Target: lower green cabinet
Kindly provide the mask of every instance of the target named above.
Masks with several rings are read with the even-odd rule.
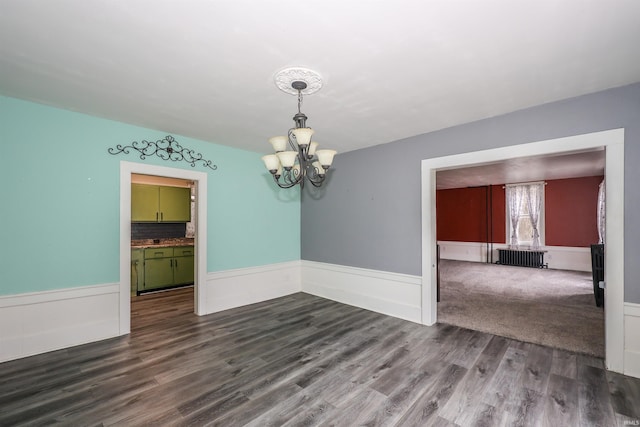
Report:
[[[193,254],[192,256],[174,257],[173,259],[174,263],[173,268],[174,278],[174,285],[190,284],[194,282],[194,259]]]
[[[173,258],[153,258],[151,259],[145,259],[145,267],[144,265],[145,277],[144,286],[142,290],[148,290],[166,287],[173,286]]]
[[[144,250],[136,248],[132,249],[131,256],[131,294],[135,296],[137,292],[144,284]]]
[[[174,283],[176,285],[189,284],[194,282],[194,246],[184,246],[182,247],[175,247],[173,255],[174,255],[173,261]]]
[[[138,277],[137,284],[137,291],[139,292],[158,289],[180,285],[190,284],[194,282],[194,251],[192,246],[181,247],[149,248],[144,249],[144,263],[142,281]],[[132,250],[132,271],[133,269],[133,252]],[[133,271],[132,273],[132,288],[133,286]]]

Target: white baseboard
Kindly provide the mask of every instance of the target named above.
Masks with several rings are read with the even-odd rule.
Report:
[[[119,284],[115,283],[5,296],[0,296],[0,362],[11,360],[113,337],[119,335]]]
[[[624,374],[638,378],[640,378],[640,304],[624,303]]]
[[[388,315],[415,322],[421,323],[421,276],[417,276],[323,263],[308,261],[302,261],[302,291],[307,293]]]
[[[198,290],[198,292],[204,292],[204,314],[208,314],[284,296],[301,291],[300,268],[300,260],[282,263],[208,273],[205,287]]]
[[[591,261],[590,248],[576,247],[550,246],[545,246],[541,249],[547,251],[544,258],[549,268],[556,269],[579,271],[591,271]],[[439,241],[441,259],[445,259],[476,262],[487,262],[487,248],[486,243],[470,242]],[[505,244],[493,244],[493,261],[498,261],[498,249],[505,249],[509,246]]]
[[[207,312],[211,313],[284,296],[301,291],[336,301],[414,322],[421,323],[421,276],[417,276],[308,261],[293,261],[285,263],[208,273],[206,285],[198,292],[204,292]],[[5,296],[0,296],[0,363],[11,360],[114,337],[119,335],[119,299],[120,285],[115,283]],[[624,374],[640,378],[640,304],[624,303]]]

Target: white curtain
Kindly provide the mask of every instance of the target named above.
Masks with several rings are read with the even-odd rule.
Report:
[[[532,224],[533,232],[533,238],[532,245],[533,249],[540,249],[540,236],[538,226],[538,221],[540,214],[543,189],[543,184],[532,184],[526,186],[529,215]]]
[[[599,238],[599,244],[605,244],[605,179],[599,185],[598,199],[597,210],[597,222]]]
[[[524,197],[524,186],[506,186],[507,194],[507,201],[509,209],[509,213],[511,224],[512,234],[511,232],[510,247],[515,249],[518,245],[518,240],[517,231],[520,213],[521,211],[522,201]]]

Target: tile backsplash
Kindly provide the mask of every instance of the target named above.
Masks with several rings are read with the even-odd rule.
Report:
[[[184,238],[186,234],[186,223],[131,223],[131,240],[148,239]]]

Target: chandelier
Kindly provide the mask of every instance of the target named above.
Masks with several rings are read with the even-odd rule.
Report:
[[[277,185],[282,188],[290,188],[299,184],[303,189],[306,179],[315,187],[320,187],[325,180],[327,172],[337,151],[326,149],[317,150],[318,143],[311,140],[314,130],[306,126],[307,116],[301,112],[301,106],[303,99],[303,93],[308,94],[314,93],[322,87],[322,81],[319,74],[311,70],[297,67],[283,70],[276,74],[275,79],[276,85],[282,90],[291,94],[297,95],[298,105],[298,110],[293,119],[295,126],[289,130],[287,136],[275,136],[269,139],[276,154],[263,155],[262,159]]]

